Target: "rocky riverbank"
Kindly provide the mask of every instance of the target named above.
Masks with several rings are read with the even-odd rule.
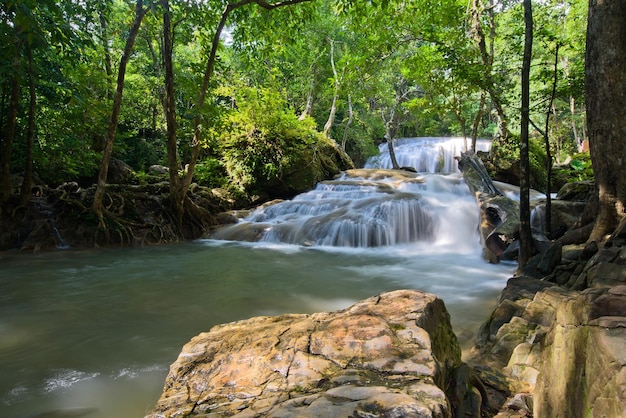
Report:
[[[285,315],[277,317],[259,317],[218,326],[192,339],[184,348],[168,374],[162,396],[148,417],[219,416],[254,417],[451,417],[457,411],[480,408],[480,395],[472,391],[473,375],[461,362],[460,349],[452,330],[444,303],[434,295],[412,290],[399,290],[372,297],[341,311],[308,315]]]
[[[407,290],[378,295],[339,312],[257,318],[218,326],[190,341],[170,369],[161,398],[148,418],[185,416],[290,417],[386,417],[597,417],[616,418],[626,416],[626,374],[624,348],[626,340],[626,220],[603,243],[575,244],[580,235],[567,233],[557,240],[537,239],[537,253],[520,274],[510,279],[498,300],[497,306],[478,332],[474,347],[462,362],[457,340],[452,331],[444,304],[436,296]],[[553,229],[571,230],[582,214],[590,187],[585,184],[565,187],[553,208]],[[489,207],[505,213],[506,206],[492,200],[482,200],[482,209],[489,216]],[[483,221],[483,234],[493,234],[493,224]],[[507,254],[491,252],[491,260]],[[570,191],[582,189],[582,195]]]
[[[626,255],[626,222],[622,224],[603,245],[561,245],[558,241],[544,254],[538,254],[523,275],[510,279],[499,299],[497,307],[480,330],[477,342],[468,361],[477,371],[493,396],[503,405],[497,417],[626,417]],[[536,267],[545,255],[557,253],[554,269],[548,274],[542,275]]]
[[[170,369],[162,396],[148,418],[193,416],[282,417],[382,417],[387,416],[410,417],[626,417],[626,374],[624,350],[626,339],[626,246],[626,228],[622,228],[602,246],[566,245],[553,273],[540,278],[530,268],[528,274],[511,278],[500,296],[497,307],[479,331],[475,346],[463,363],[444,303],[434,295],[410,290],[401,290],[378,295],[336,312],[272,317],[259,317],[218,326],[190,340]],[[567,276],[570,283],[586,283],[586,288],[582,290],[559,284]],[[539,254],[534,261],[538,263],[543,255]]]

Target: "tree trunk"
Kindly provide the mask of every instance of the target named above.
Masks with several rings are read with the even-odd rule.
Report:
[[[326,137],[330,137],[330,131],[333,125],[337,109],[337,103],[339,92],[340,86],[340,82],[336,68],[334,58],[334,41],[330,38],[330,55],[331,67],[333,72],[334,80],[334,94],[330,111],[328,119],[324,127],[323,132]]]
[[[491,0],[486,8],[483,4],[481,0],[473,0],[470,10],[472,23],[472,28],[473,38],[479,49],[483,67],[485,68],[484,79],[481,87],[486,90],[496,111],[499,132],[502,140],[506,142],[511,135],[508,126],[508,118],[504,110],[503,103],[503,99],[493,75],[494,46],[495,30],[495,23],[493,13],[494,7]],[[481,24],[482,19],[481,15],[485,9],[489,12],[489,18],[490,42],[488,47],[487,40]]]
[[[551,194],[552,192],[551,181],[553,161],[551,151],[549,139],[549,126],[550,116],[553,111],[553,105],[556,93],[558,78],[559,45],[557,44],[555,52],[555,59],[553,71],[553,81],[550,99],[547,107],[544,131],[544,142],[546,154],[546,199],[544,221],[545,221],[544,228],[546,235],[550,236],[552,233],[552,201]]]
[[[388,150],[392,164],[392,168],[395,170],[399,169],[400,167],[397,161],[393,145],[393,136],[390,137],[386,135],[387,136],[387,140]]]
[[[178,172],[179,168],[177,145],[177,132],[173,66],[172,58],[173,50],[171,27],[171,18],[168,0],[161,0],[161,5],[164,9],[163,14],[163,57],[165,94],[164,95],[164,108],[167,130],[167,153],[169,173],[170,189],[172,195],[176,194],[180,179]],[[174,199],[176,206],[183,203],[178,199]]]
[[[16,43],[16,54],[14,57],[13,69],[15,72],[11,79],[9,108],[7,114],[7,122],[3,137],[2,146],[2,153],[0,157],[1,164],[0,179],[0,205],[6,203],[9,199],[11,195],[10,170],[10,164],[13,145],[16,133],[17,123],[17,118],[19,103],[20,87],[19,78],[17,74],[19,68],[20,58],[20,50],[19,43]],[[17,34],[18,28],[15,28],[17,40]]]
[[[11,9],[15,8],[15,16],[13,20],[13,37],[14,45],[10,80],[9,89],[10,91],[9,104],[7,112],[6,128],[0,138],[0,215],[4,204],[11,198],[10,164],[14,141],[16,137],[20,90],[20,80],[19,76],[21,64],[21,54],[23,43],[23,31],[20,21],[22,13],[20,7],[10,6]]]
[[[626,173],[624,167],[626,160],[626,61],[626,9],[622,1],[607,1],[589,0],[589,6],[585,68],[586,103],[590,150],[599,204],[599,212],[589,241],[601,240],[614,230],[620,220],[626,216]]]
[[[529,192],[530,188],[529,169],[529,112],[530,102],[529,97],[530,69],[532,54],[533,32],[533,21],[531,0],[524,0],[525,40],[522,67],[522,77],[521,86],[522,90],[521,101],[521,123],[520,146],[520,243],[518,262],[518,270],[521,271],[532,255],[532,236],[530,222],[530,213]]]
[[[106,228],[103,218],[103,199],[107,178],[109,165],[116,133],[121,105],[125,79],[126,67],[131,54],[134,43],[144,16],[147,12],[149,8],[143,9],[143,0],[137,0],[135,18],[127,39],[122,57],[121,57],[113,103],[107,134],[107,138],[104,147],[99,172],[97,185],[92,205],[92,209],[99,220],[101,227]]]
[[[312,116],[313,106],[314,95],[315,83],[315,74],[313,74],[312,78],[307,95],[306,105],[299,117],[298,120],[304,120],[308,116]]]
[[[479,105],[479,109],[474,120],[472,128],[472,136],[471,138],[472,142],[472,151],[476,153],[476,146],[478,134],[478,130],[482,119],[485,103],[485,92],[481,90],[481,96]]]
[[[345,152],[349,129],[353,121],[354,117],[354,113],[352,104],[351,97],[349,94],[347,99],[348,103],[349,118],[347,120],[341,145],[342,150]]]
[[[384,109],[381,112],[383,120],[385,124],[385,137],[387,141],[389,153],[393,169],[399,169],[400,167],[397,161],[393,145],[393,141],[398,130],[399,120],[397,114],[397,109],[406,98],[406,92],[403,91],[406,85],[406,81],[402,75],[400,78],[396,90],[394,101],[390,110],[388,118],[385,116]]]
[[[29,84],[29,107],[28,118],[27,141],[25,161],[25,172],[21,190],[21,199],[23,204],[29,203],[32,195],[33,175],[33,151],[35,124],[36,100],[36,87],[35,76],[33,66],[32,50],[30,45],[26,43],[26,54],[28,70]]]

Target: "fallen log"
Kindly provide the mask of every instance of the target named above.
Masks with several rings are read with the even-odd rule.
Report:
[[[519,203],[505,196],[493,183],[487,171],[479,157],[474,153],[470,151],[457,158],[459,167],[470,190],[475,196],[480,209],[480,225],[479,230],[483,247],[483,255],[489,262],[498,263],[508,246],[518,237],[519,227]]]

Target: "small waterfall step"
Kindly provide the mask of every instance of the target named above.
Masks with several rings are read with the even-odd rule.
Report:
[[[445,212],[440,209],[446,205],[442,199],[432,197],[443,192],[449,197],[469,194],[461,176],[436,176],[430,177],[407,171],[372,169],[348,170],[335,180],[320,182],[314,190],[298,195],[293,199],[257,209],[238,223],[218,229],[210,238],[220,240],[246,241],[293,244],[307,246],[368,247],[388,246],[422,241],[434,242],[438,237]]]
[[[472,139],[459,137],[418,137],[416,138],[398,138],[393,141],[394,152],[398,163],[401,167],[411,167],[420,173],[459,173],[456,158],[468,149]],[[380,155],[369,159],[364,168],[377,168],[392,169],[392,165],[387,142],[379,144]],[[488,152],[491,148],[491,140],[478,139],[476,143],[476,151]]]

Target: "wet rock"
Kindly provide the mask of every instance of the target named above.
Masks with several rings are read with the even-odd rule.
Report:
[[[452,371],[461,366],[459,346],[450,326],[448,314],[442,301],[433,295],[417,291],[401,290],[382,294],[363,301],[343,310],[327,313],[259,317],[214,327],[209,332],[198,335],[185,345],[179,357],[170,369],[161,398],[148,417],[215,416],[257,417],[261,416],[282,417],[364,417],[387,416],[418,417],[451,417],[453,413],[450,402],[444,391],[452,378]]]
[[[502,384],[496,389],[488,379],[482,379],[486,384],[508,398],[502,405],[497,417],[531,416],[542,417],[565,417],[580,416],[581,410],[591,417],[614,417],[626,415],[626,357],[623,349],[626,338],[626,286],[623,282],[625,276],[619,256],[621,249],[603,248],[586,263],[568,261],[567,270],[580,273],[577,282],[585,286],[579,291],[557,286],[540,288],[551,285],[544,281],[510,279],[491,318],[491,324],[500,324],[510,315],[509,320],[501,324],[494,335],[493,326],[488,337],[480,341],[468,362],[477,369],[479,364],[501,370],[508,380],[508,391],[502,388]],[[507,313],[499,317],[496,312]],[[593,287],[585,288],[588,283]]]
[[[580,201],[584,202],[588,201],[594,192],[595,188],[595,185],[593,181],[583,181],[579,182],[574,182],[566,183],[558,192],[556,197],[561,200],[570,201]]]
[[[579,415],[580,411],[587,411],[588,416],[597,417],[612,417],[623,416],[626,411],[626,357],[624,353],[624,341],[626,341],[626,296],[611,294],[608,288],[584,290],[575,297],[562,302],[558,307],[555,321],[547,336],[540,361],[541,369],[534,392],[534,416],[568,417]]]

